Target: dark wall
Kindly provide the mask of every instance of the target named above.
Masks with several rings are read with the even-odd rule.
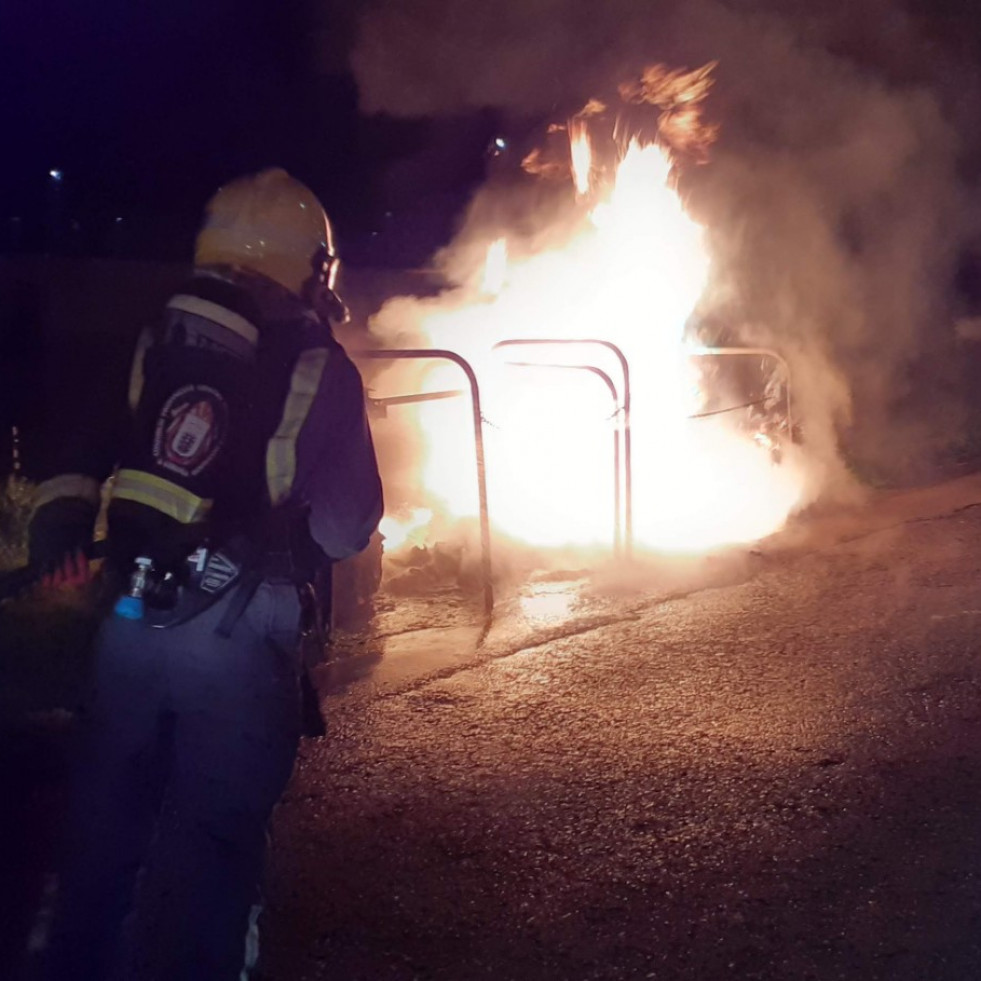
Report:
[[[141,327],[149,321],[186,271],[182,266],[140,262],[42,257],[4,257],[0,265],[0,473],[10,469],[10,430],[14,424],[20,429],[22,462],[28,474],[42,464],[59,438],[63,420],[84,405],[87,411],[96,413],[114,411],[113,396],[125,390],[133,344]]]
[[[114,259],[29,256],[0,258],[0,475],[11,468],[11,427],[16,425],[21,433],[21,453],[27,473],[42,466],[59,437],[60,421],[83,405],[95,416],[118,411],[120,394],[125,392],[133,346],[141,328],[155,319],[170,293],[177,289],[190,268],[184,264]],[[434,277],[424,272],[344,267],[340,288],[352,309],[352,323],[338,334],[349,350],[369,346],[366,322],[389,296],[406,293],[428,293],[434,289]],[[368,384],[379,367],[377,361],[363,364]]]

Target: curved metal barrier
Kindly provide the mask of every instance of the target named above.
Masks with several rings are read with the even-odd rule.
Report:
[[[616,425],[613,431],[613,498],[614,502],[613,531],[613,547],[614,557],[621,557],[621,475],[620,450],[620,426]],[[613,418],[618,416],[620,407],[616,387],[613,381],[605,371],[593,365],[557,363],[508,361],[507,364],[519,367],[561,369],[585,371],[595,375],[603,381],[609,390],[614,407]]]
[[[493,351],[514,347],[558,347],[572,345],[591,345],[608,350],[616,357],[621,369],[623,381],[623,399],[621,408],[615,383],[607,372],[592,364],[537,362],[510,362],[516,366],[558,368],[589,371],[604,381],[611,393],[619,426],[614,428],[614,554],[631,558],[633,551],[633,470],[631,432],[631,384],[629,363],[621,348],[612,342],[595,338],[516,338],[503,340],[493,345]],[[352,357],[376,360],[437,359],[447,360],[459,366],[467,378],[471,400],[477,472],[483,590],[485,610],[489,616],[494,606],[490,527],[487,498],[486,468],[479,386],[475,371],[467,360],[455,352],[443,349],[375,349],[352,351]],[[788,433],[793,436],[794,428],[790,365],[775,349],[759,347],[693,347],[684,352],[690,357],[734,357],[757,356],[772,358],[781,366],[786,378],[785,408]],[[459,397],[466,393],[460,389],[370,399],[374,404],[384,406],[408,404]]]
[[[612,342],[603,339],[589,338],[584,339],[568,338],[521,338],[503,340],[494,345],[493,350],[521,346],[552,346],[585,345],[598,346],[612,352],[617,359],[621,368],[623,380],[623,409],[621,421],[623,448],[623,528],[624,554],[629,560],[633,551],[633,497],[632,474],[631,407],[631,388],[629,364],[621,348]],[[616,509],[619,515],[620,497],[619,492],[616,499]],[[618,517],[617,528],[621,524]]]
[[[475,372],[467,360],[454,352],[442,349],[376,349],[350,352],[353,359],[363,358],[375,360],[447,360],[459,366],[466,375],[470,389],[477,473],[479,517],[481,545],[481,566],[484,607],[487,616],[491,615],[494,605],[490,528],[487,499],[486,470],[479,387]],[[450,391],[397,396],[371,400],[379,405],[399,405],[453,397],[464,394],[461,389]]]
[[[686,351],[690,356],[699,357],[758,356],[768,357],[772,358],[782,366],[786,379],[785,411],[788,436],[793,439],[794,425],[792,409],[791,370],[786,358],[773,349],[761,347],[695,347]]]

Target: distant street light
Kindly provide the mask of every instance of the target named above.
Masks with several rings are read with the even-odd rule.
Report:
[[[68,229],[64,213],[65,201],[64,203],[65,189],[63,179],[63,171],[59,168],[53,168],[48,171],[49,181],[46,187],[45,251],[49,253],[58,250],[63,243],[64,235]]]

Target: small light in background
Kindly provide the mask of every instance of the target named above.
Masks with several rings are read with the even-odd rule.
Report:
[[[487,147],[486,154],[491,157],[499,157],[506,153],[509,149],[509,141],[503,136],[497,136],[491,140]]]
[[[63,172],[59,169],[56,168],[49,170],[49,175],[54,181],[59,182],[63,179]]]

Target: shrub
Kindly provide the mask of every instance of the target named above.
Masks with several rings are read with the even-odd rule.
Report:
[[[16,567],[25,564],[27,560],[27,528],[33,505],[35,493],[35,485],[28,481],[15,475],[10,475],[0,487],[0,571]]]

